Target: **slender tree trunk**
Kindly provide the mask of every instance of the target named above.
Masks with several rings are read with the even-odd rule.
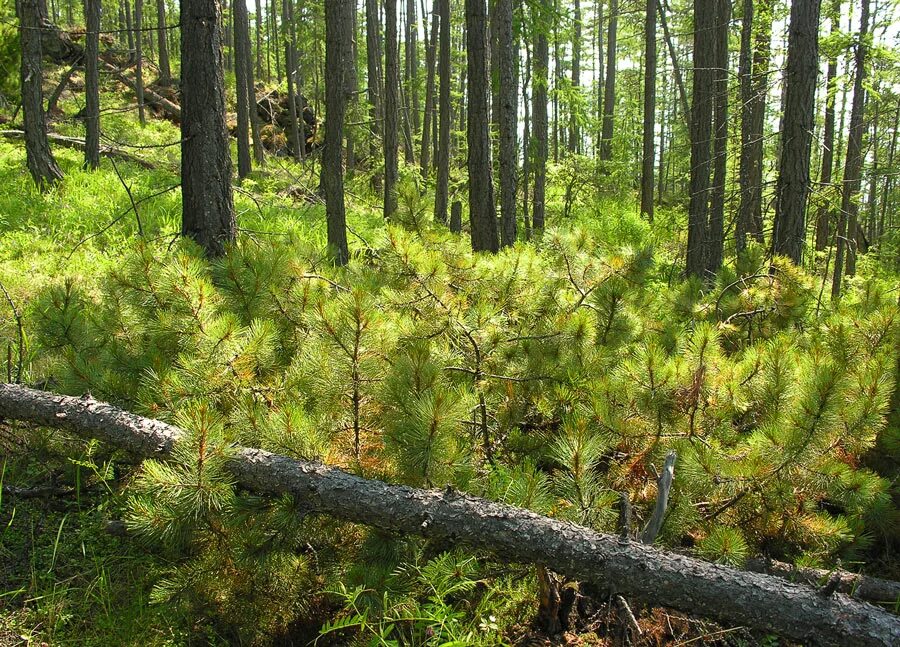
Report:
[[[256,75],[257,78],[262,78],[263,74],[262,65],[262,55],[263,51],[261,33],[262,33],[261,22],[263,14],[261,0],[255,0],[255,14],[254,18],[255,38],[255,43],[256,51],[255,55]]]
[[[349,103],[347,109],[349,119],[355,120],[358,116],[359,97],[360,93],[359,82],[359,75],[357,63],[358,59],[358,13],[355,5],[351,14],[352,21],[351,30],[352,36],[350,56],[347,62],[347,75]],[[358,131],[354,128],[346,128],[346,169],[348,176],[352,177],[357,164],[356,153],[357,149],[356,135]]]
[[[157,16],[157,23],[158,27],[157,36],[159,55],[159,83],[165,85],[171,83],[171,73],[168,48],[166,14],[165,0],[156,0]]]
[[[597,18],[596,30],[597,50],[597,60],[595,65],[597,70],[596,91],[596,119],[597,127],[594,135],[595,139],[594,145],[595,151],[595,155],[599,156],[602,138],[602,126],[604,83],[604,0],[596,0],[595,5],[595,11]]]
[[[823,188],[828,187],[832,181],[834,162],[836,107],[837,81],[837,59],[833,55],[828,62],[826,80],[826,92],[825,113],[823,131],[823,149],[820,173],[820,183]],[[822,251],[826,248],[830,234],[831,207],[825,204],[819,208],[816,220],[815,241],[815,247],[816,251]],[[831,35],[836,35],[839,31],[838,18],[832,18]],[[840,0],[836,1],[839,16]]]
[[[663,2],[658,2],[658,12],[661,25],[663,29],[664,39],[672,62],[674,75],[683,114],[685,118],[685,122],[689,129],[691,123],[690,108],[683,78],[683,74],[676,50],[669,30],[666,9]]]
[[[127,35],[129,54],[129,60],[134,62],[135,48],[134,30],[133,26],[131,8],[131,0],[123,0],[125,12]]]
[[[347,102],[347,85],[345,76],[348,71],[347,59],[352,51],[352,29],[355,0],[329,0],[325,4],[326,49],[325,58],[326,72],[325,77],[326,115],[325,142],[322,161],[322,181],[326,204],[328,248],[336,265],[345,265],[349,259],[349,250],[347,241],[342,162],[344,120]]]
[[[531,68],[531,48],[529,42],[530,33],[525,29],[523,16],[523,31],[525,35],[524,42],[525,52],[524,71],[522,89],[522,101],[524,112],[523,135],[523,217],[526,240],[530,240],[532,231],[529,195],[530,188],[529,183],[534,154],[531,136],[531,112],[528,92],[531,87],[531,79],[532,75]]]
[[[654,179],[655,155],[654,146],[655,142],[656,106],[656,68],[657,62],[656,39],[656,17],[657,11],[656,0],[647,0],[645,19],[645,58],[643,124],[642,177],[641,175],[641,212],[647,215],[648,219],[652,224],[654,217]]]
[[[467,134],[468,148],[469,212],[473,251],[497,252],[498,248],[497,220],[493,192],[488,100],[490,85],[487,55],[487,14],[485,0],[465,0],[465,13],[467,34],[468,100]]]
[[[435,204],[435,221],[444,223],[448,222],[449,181],[451,114],[451,85],[452,81],[450,65],[451,49],[450,0],[437,0],[439,15],[440,38],[439,43],[439,74],[440,78],[439,97],[439,143],[436,151],[438,159],[438,171]]]
[[[219,2],[215,0],[182,0],[180,13],[181,35],[182,144],[182,235],[193,238],[210,257],[220,256],[237,235],[231,183],[232,164],[225,120],[225,91],[223,61],[223,28]]]
[[[135,57],[136,61],[135,72],[135,84],[138,106],[139,121],[142,126],[146,124],[144,93],[143,72],[142,39],[143,11],[143,0],[135,0],[134,11],[135,35]]]
[[[571,75],[573,92],[577,94],[580,87],[581,65],[582,27],[582,18],[580,0],[575,0],[573,8],[572,77]],[[571,153],[577,153],[580,149],[580,133],[578,123],[578,111],[575,106],[570,106],[569,125],[569,137],[568,148]]]
[[[431,24],[431,35],[426,48],[426,64],[427,70],[424,125],[422,132],[420,162],[421,174],[423,178],[427,178],[430,172],[431,158],[432,128],[437,129],[435,105],[435,76],[437,44],[439,31],[439,21],[438,17],[440,0],[434,0]]]
[[[752,174],[751,169],[751,107],[753,95],[752,70],[754,0],[743,0],[743,9],[739,63],[740,96],[741,102],[741,142],[739,175],[740,202],[736,222],[736,250],[739,255],[746,247],[746,237],[751,227]]]
[[[818,28],[821,0],[796,0],[792,2],[785,83],[785,107],[782,137],[782,150],[776,194],[776,207],[773,240],[773,253],[789,257],[797,266],[801,264],[804,244],[807,201],[810,189],[810,150],[815,121],[815,97],[818,69]]]
[[[421,131],[420,107],[417,78],[418,72],[418,36],[415,0],[407,0],[406,7],[406,28],[405,51],[406,73],[406,96],[408,104],[406,108],[407,113],[411,113],[411,125],[413,138]]]
[[[300,115],[298,111],[298,98],[299,92],[296,86],[296,79],[295,72],[297,67],[295,43],[292,37],[293,11],[293,0],[283,0],[282,7],[282,27],[284,43],[284,55],[285,73],[287,81],[287,93],[290,123],[290,128],[289,132],[294,156],[297,161],[302,161],[306,153],[305,136],[301,137]],[[305,135],[305,126],[301,131]]]
[[[539,233],[544,230],[545,224],[546,169],[548,157],[548,95],[549,73],[549,46],[547,34],[549,22],[546,10],[541,6],[535,8],[535,19],[533,27],[536,33],[535,37],[534,76],[532,95],[533,101],[533,109],[534,191],[532,224],[534,231]]]
[[[844,168],[841,210],[838,228],[838,238],[832,290],[832,300],[839,300],[841,292],[841,280],[844,270],[844,254],[846,249],[846,273],[852,276],[855,272],[858,206],[856,199],[861,187],[862,151],[862,141],[865,131],[864,115],[865,105],[865,87],[870,9],[870,0],[862,0],[860,27],[854,60],[855,64],[854,89],[850,120],[850,130]]]
[[[232,21],[234,30],[233,39],[235,46],[236,113],[237,131],[238,178],[242,179],[251,173],[251,162],[249,121],[251,108],[248,87],[247,73],[250,66],[249,52],[245,50],[245,43],[249,43],[247,15],[245,0],[234,0],[233,5],[234,14]]]
[[[84,166],[89,169],[97,169],[100,165],[100,109],[99,86],[99,38],[101,15],[101,0],[84,0],[84,11],[86,22],[84,66],[85,64],[85,155]]]
[[[384,207],[383,214],[386,219],[391,218],[397,210],[398,152],[399,147],[398,134],[398,114],[400,109],[399,94],[399,61],[397,31],[397,0],[385,0],[385,50],[384,157],[385,178],[384,183]]]
[[[499,141],[501,206],[501,246],[512,246],[516,240],[517,182],[517,85],[515,78],[515,67],[518,63],[518,58],[513,45],[513,0],[496,0],[495,5],[498,49],[494,54],[498,59],[500,77],[499,108]]]
[[[559,152],[561,136],[560,117],[560,97],[562,90],[563,68],[563,55],[561,51],[559,32],[561,13],[560,0],[554,0],[553,29],[553,53],[554,77],[552,101],[553,117],[553,157],[554,163],[558,163],[560,158]]]
[[[370,118],[372,135],[371,140],[370,158],[374,160],[383,155],[383,143],[381,139],[383,124],[381,69],[381,40],[378,4],[378,0],[366,0],[366,25],[368,98],[370,106]],[[380,174],[373,174],[373,188],[380,192],[381,178]]]
[[[601,161],[608,161],[612,159],[612,142],[614,131],[615,88],[616,78],[617,29],[618,15],[618,0],[611,0],[607,45],[607,59],[604,92],[604,107],[600,157]]]
[[[694,0],[694,62],[692,119],[690,196],[686,272],[692,276],[703,276],[706,265],[706,235],[708,230],[711,156],[712,122],[715,101],[716,21],[716,0]]]
[[[886,173],[884,179],[879,220],[878,227],[876,233],[876,241],[881,238],[884,234],[886,226],[886,216],[890,200],[894,177],[892,173]],[[888,153],[887,168],[892,169],[894,168],[898,137],[898,132],[900,132],[900,100],[898,100],[893,123],[893,129]],[[900,390],[900,386],[895,388],[895,392]]]
[[[763,243],[763,155],[765,148],[766,107],[768,103],[769,89],[769,64],[772,35],[772,0],[764,0],[754,5],[754,19],[756,34],[753,51],[753,70],[751,78],[752,94],[749,105],[745,107],[750,111],[750,123],[748,161],[748,172],[747,219],[748,232],[758,243]]]
[[[715,97],[714,104],[714,172],[713,183],[710,193],[710,206],[709,227],[706,238],[707,246],[705,257],[707,274],[711,276],[716,274],[722,265],[724,252],[724,228],[725,194],[727,174],[728,116],[728,43],[731,12],[731,0],[716,0],[716,18],[714,84]]]
[[[43,103],[43,88],[41,30],[42,23],[46,20],[46,14],[37,0],[18,0],[17,7],[19,18],[19,32],[21,48],[21,60],[20,77],[27,166],[34,181],[42,190],[63,179],[62,173],[54,158],[48,142],[46,118]]]

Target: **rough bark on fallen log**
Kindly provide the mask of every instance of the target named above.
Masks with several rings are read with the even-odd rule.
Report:
[[[895,605],[900,601],[900,582],[883,579],[842,570],[829,571],[829,570],[795,566],[782,562],[760,558],[749,559],[746,565],[747,570],[776,576],[813,586],[823,586],[833,578],[837,580],[837,592],[844,593],[854,598],[877,603]]]
[[[491,552],[508,561],[539,564],[577,580],[589,581],[630,599],[711,618],[729,625],[743,625],[796,640],[829,645],[900,645],[900,619],[882,609],[839,594],[823,597],[812,587],[761,574],[746,572],[664,551],[523,510],[451,491],[425,491],[362,478],[332,467],[294,459],[251,448],[236,448],[229,468],[241,486],[260,495],[292,494],[301,509],[395,532],[438,538]],[[132,414],[89,397],[60,396],[15,385],[0,385],[0,418],[67,430],[85,437],[95,438],[145,458],[167,459],[183,430],[165,423]]]
[[[155,165],[148,161],[118,148],[102,145],[100,146],[100,155],[105,157],[116,158],[139,165],[143,168],[150,170],[154,169]],[[52,144],[75,149],[80,151],[84,151],[86,142],[82,139],[65,136],[53,133],[48,133],[47,137]],[[0,137],[7,139],[19,141],[24,139],[24,131],[18,130],[0,130]]]

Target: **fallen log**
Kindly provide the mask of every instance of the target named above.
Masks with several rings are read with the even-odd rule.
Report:
[[[495,503],[453,491],[420,490],[363,478],[317,463],[301,461],[252,448],[236,448],[229,467],[241,486],[260,495],[291,494],[302,509],[390,531],[425,536],[489,551],[508,561],[539,564],[577,580],[588,581],[624,597],[654,606],[663,606],[706,617],[731,625],[742,625],[795,640],[827,645],[900,645],[900,619],[880,608],[840,594],[822,596],[814,588],[766,575],[739,570],[664,551],[506,505]],[[0,384],[0,418],[67,430],[88,438],[95,438],[143,458],[167,459],[183,432],[180,428],[136,415],[88,397],[61,396],[16,385]]]
[[[857,599],[883,604],[896,605],[900,602],[900,582],[860,574],[838,569],[833,571],[822,569],[796,566],[778,561],[759,558],[754,558],[747,561],[746,568],[751,571],[781,577],[794,582],[799,582],[813,586],[822,586],[833,579],[837,584],[836,590]]]
[[[150,88],[145,86],[143,89],[145,104],[151,107],[157,108],[173,121],[179,124],[181,119],[181,110],[179,105],[160,95]],[[128,87],[136,93],[137,89],[136,82],[128,77],[124,72],[115,66],[103,60],[104,69],[114,78]]]
[[[117,158],[140,166],[146,169],[151,170],[155,168],[154,164],[146,160],[118,148],[104,145],[100,145],[100,155],[109,158]],[[78,150],[84,151],[86,142],[82,139],[65,136],[54,133],[48,133],[47,136],[49,141],[53,144]],[[0,130],[0,137],[11,140],[19,141],[24,140],[24,131],[18,130]]]

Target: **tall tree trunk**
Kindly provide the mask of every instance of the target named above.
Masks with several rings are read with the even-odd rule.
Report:
[[[721,267],[724,253],[724,226],[725,194],[727,173],[728,117],[728,44],[731,13],[731,0],[716,0],[715,62],[714,69],[714,142],[713,183],[710,193],[710,205],[709,226],[706,238],[707,247],[705,257],[707,274],[711,276],[716,274]]]
[[[690,195],[686,271],[690,276],[703,276],[706,265],[706,236],[708,228],[711,156],[712,122],[715,101],[716,21],[716,0],[694,0],[694,63],[691,141],[690,182]]]
[[[282,27],[284,42],[284,58],[290,125],[289,135],[290,134],[294,157],[299,161],[303,160],[306,151],[305,138],[305,127],[301,128],[300,121],[302,116],[298,111],[298,99],[299,91],[296,87],[296,73],[297,66],[295,42],[292,36],[293,14],[293,0],[283,0],[282,7]]]
[[[383,144],[381,138],[383,123],[381,56],[381,39],[378,4],[378,0],[366,0],[366,25],[368,98],[370,106],[370,118],[372,135],[371,140],[370,158],[374,160],[383,154]],[[381,186],[381,177],[376,173],[373,177],[373,187],[378,191]]]
[[[406,5],[405,71],[406,75],[405,83],[406,91],[405,95],[407,104],[406,111],[411,117],[411,133],[414,138],[421,130],[420,108],[417,78],[418,72],[418,33],[415,0],[407,0]]]
[[[358,13],[354,5],[351,15],[352,22],[351,27],[352,37],[350,47],[350,55],[347,61],[348,106],[347,108],[348,118],[355,120],[358,116],[359,97],[360,93],[359,84],[359,75],[357,63],[358,59]],[[356,153],[356,135],[358,131],[353,128],[346,128],[346,156],[345,165],[348,176],[352,177],[357,164]]]
[[[522,101],[524,113],[523,134],[523,211],[524,231],[526,240],[530,240],[532,231],[529,195],[530,188],[529,183],[534,154],[531,133],[531,113],[529,97],[529,91],[532,85],[531,80],[532,76],[531,65],[531,50],[529,38],[534,31],[533,26],[529,31],[524,24],[524,16],[522,16],[525,52],[524,69],[522,88]]]
[[[596,0],[595,5],[595,12],[597,19],[596,27],[597,53],[597,60],[595,64],[597,70],[596,87],[596,119],[597,127],[594,134],[595,138],[594,145],[595,151],[595,155],[599,155],[601,146],[602,136],[603,99],[604,89],[604,8],[605,0]]]
[[[219,2],[215,0],[181,0],[180,19],[181,28],[182,158],[181,172],[182,184],[182,235],[193,238],[210,257],[220,256],[237,235],[231,183],[232,164],[225,120],[225,91],[223,61],[223,28]]]
[[[501,246],[512,246],[516,240],[517,182],[517,85],[515,78],[515,67],[518,63],[518,58],[514,49],[513,30],[513,0],[496,0],[495,5],[496,18],[493,23],[497,29],[498,50],[494,54],[498,59],[500,77],[499,108],[499,156],[501,204]]]
[[[129,60],[134,62],[135,43],[134,32],[131,9],[131,0],[123,0],[124,10],[125,8],[125,14],[129,55]]]
[[[546,170],[548,157],[548,95],[549,73],[549,46],[547,33],[549,26],[547,12],[542,4],[534,9],[535,50],[534,61],[534,77],[532,94],[533,102],[533,111],[534,189],[532,227],[538,233],[543,232],[545,225]]]
[[[159,83],[165,85],[169,84],[171,80],[171,73],[168,46],[167,35],[166,13],[165,0],[156,0],[158,30],[157,31],[159,75]]]
[[[435,105],[435,76],[437,43],[439,35],[439,6],[440,0],[434,0],[431,23],[431,35],[427,42],[426,53],[426,64],[427,70],[424,125],[422,133],[421,144],[420,165],[422,178],[428,178],[432,161],[431,158],[432,128],[437,129]]]
[[[841,277],[844,271],[844,254],[846,248],[846,274],[851,275],[855,274],[856,244],[858,206],[856,199],[861,187],[862,151],[862,141],[865,131],[864,117],[865,103],[865,87],[870,9],[870,0],[862,0],[860,26],[854,59],[855,65],[854,90],[850,120],[850,130],[844,168],[841,210],[838,228],[838,238],[832,290],[832,299],[839,300],[841,291]]]
[[[750,229],[752,189],[751,182],[751,106],[753,94],[752,77],[752,64],[754,5],[754,0],[743,0],[742,7],[743,14],[742,18],[741,41],[739,57],[739,72],[741,111],[741,143],[739,167],[739,179],[740,201],[736,222],[735,241],[737,254],[743,252],[746,247],[746,237]]]
[[[690,108],[683,78],[683,74],[676,50],[669,30],[666,10],[664,2],[658,2],[658,12],[663,32],[664,38],[671,60],[673,67],[674,76],[685,121],[689,130],[691,122]]]
[[[655,147],[656,77],[657,56],[656,45],[656,0],[647,0],[645,20],[645,55],[642,166],[641,187],[641,212],[647,215],[648,219],[652,224],[654,217],[654,187]]]
[[[483,251],[496,252],[498,248],[497,220],[494,201],[491,165],[491,150],[488,99],[490,84],[487,55],[487,14],[485,0],[465,0],[465,12],[467,36],[468,100],[467,132],[468,150],[469,205],[472,251]]]
[[[582,28],[582,18],[580,0],[575,0],[573,9],[572,74],[572,81],[573,93],[578,94],[580,86],[581,66]],[[570,106],[569,125],[569,137],[568,148],[571,153],[579,153],[580,145],[580,133],[578,123],[578,109],[574,106]]]
[[[450,65],[451,49],[450,0],[436,0],[438,5],[440,34],[439,47],[439,74],[440,78],[439,95],[439,142],[436,152],[438,159],[438,170],[435,203],[435,221],[444,223],[448,222],[449,182],[451,115],[451,85],[452,81]]]
[[[384,166],[385,170],[384,191],[384,205],[383,214],[386,219],[392,217],[397,210],[398,152],[399,147],[398,130],[398,114],[400,107],[399,96],[399,61],[397,31],[397,0],[385,0],[385,61],[384,126]]]
[[[604,92],[604,108],[600,156],[601,161],[608,161],[612,159],[612,142],[614,131],[614,119],[615,97],[617,36],[618,8],[618,0],[610,0],[610,14],[607,44],[607,59]]]
[[[831,56],[828,61],[826,79],[826,90],[825,113],[823,131],[823,149],[820,173],[820,183],[823,188],[829,187],[832,181],[834,162],[836,108],[837,80],[837,61],[836,56]],[[818,211],[816,220],[815,241],[815,249],[822,252],[828,244],[831,213],[830,205],[822,205]],[[839,33],[839,21],[833,12],[831,31],[833,36]],[[837,11],[836,16],[840,16],[840,0],[835,0]]]
[[[765,0],[754,4],[754,26],[756,30],[754,41],[751,80],[751,95],[749,103],[743,105],[749,112],[749,124],[747,160],[747,174],[746,217],[747,233],[759,243],[763,243],[763,155],[765,148],[766,107],[768,103],[769,87],[769,63],[772,35],[772,0]]]
[[[325,141],[322,162],[322,181],[326,204],[328,248],[336,265],[344,265],[350,259],[347,241],[342,162],[343,130],[347,99],[347,85],[345,76],[348,70],[347,60],[351,51],[354,0],[329,0],[325,4],[325,18],[326,46],[325,61],[326,71],[325,78],[326,114]]]
[[[562,70],[563,60],[563,55],[561,51],[559,32],[561,15],[560,0],[554,0],[553,25],[553,51],[554,77],[552,101],[553,113],[553,157],[554,163],[558,163],[560,158],[559,151],[559,146],[561,137],[560,128],[560,97],[562,90],[562,80],[564,75]]]
[[[237,131],[238,178],[242,179],[251,173],[251,160],[249,123],[251,106],[248,90],[247,73],[250,67],[250,53],[245,50],[245,43],[249,45],[249,27],[245,0],[235,0],[232,5],[234,14],[232,20],[234,30],[233,39],[235,46],[236,113]]]
[[[815,97],[818,69],[818,28],[821,0],[794,0],[791,7],[787,61],[785,76],[785,107],[782,137],[782,149],[776,193],[776,207],[772,247],[774,253],[786,256],[797,265],[801,265],[806,229],[805,224],[807,201],[810,189],[810,150],[815,121]]]
[[[135,35],[135,57],[136,61],[135,70],[135,84],[138,106],[139,121],[142,126],[146,124],[144,93],[143,71],[142,38],[143,33],[142,29],[143,23],[143,0],[135,0],[134,11]]]
[[[17,5],[19,16],[19,32],[21,47],[21,89],[27,166],[35,183],[42,189],[62,180],[63,175],[54,158],[48,143],[46,120],[43,103],[43,77],[41,65],[42,54],[41,37],[41,24],[46,20],[38,0],[18,0]]]
[[[262,31],[261,22],[263,18],[261,0],[255,0],[255,14],[254,18],[255,38],[255,43],[256,51],[255,55],[256,75],[257,78],[262,78],[263,74],[262,67],[262,52],[263,52],[261,35]]]
[[[84,11],[86,23],[84,65],[85,65],[85,154],[84,167],[91,169],[98,169],[100,164],[100,109],[99,86],[99,37],[101,17],[101,0],[84,0]]]
[[[884,179],[878,227],[876,233],[876,241],[883,236],[886,228],[886,217],[889,203],[891,202],[891,194],[894,176],[892,173],[886,173]],[[898,139],[898,132],[900,132],[900,100],[898,100],[894,117],[892,134],[888,153],[887,168],[893,169],[894,165]],[[900,386],[897,386],[894,391],[900,390]]]

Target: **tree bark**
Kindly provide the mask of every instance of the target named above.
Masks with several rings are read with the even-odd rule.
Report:
[[[426,52],[426,64],[427,70],[424,124],[421,141],[420,167],[422,178],[428,178],[432,164],[431,147],[433,134],[432,129],[438,129],[435,107],[435,93],[436,85],[435,80],[436,58],[439,34],[439,10],[440,0],[434,0],[431,27],[431,35],[427,43]],[[434,154],[437,156],[437,149]]]
[[[347,242],[342,160],[343,130],[347,101],[347,62],[351,49],[354,0],[329,0],[325,6],[326,47],[325,60],[326,127],[322,166],[322,182],[326,201],[327,232],[329,251],[335,264],[344,265],[349,259],[349,251]]]
[[[547,32],[550,23],[546,11],[541,4],[534,14],[535,18],[533,28],[535,32],[534,75],[532,95],[533,105],[533,136],[534,188],[532,226],[535,232],[543,232],[545,225],[546,171],[548,156],[548,95],[549,73],[549,46]]]
[[[498,237],[492,178],[488,97],[490,86],[487,56],[487,16],[485,0],[465,0],[465,13],[467,34],[468,102],[467,131],[468,151],[469,213],[473,251],[498,252]]]
[[[794,0],[791,7],[785,86],[785,107],[782,137],[782,150],[776,194],[776,207],[772,248],[774,253],[788,257],[797,265],[801,264],[806,231],[806,211],[810,185],[810,154],[812,135],[815,125],[815,95],[819,62],[818,57],[818,28],[821,0]]]
[[[501,206],[501,246],[511,246],[516,242],[517,184],[518,158],[517,153],[517,84],[515,78],[515,70],[518,60],[513,43],[513,0],[496,0],[495,5],[496,18],[493,23],[497,29],[497,38],[498,50],[493,54],[498,58],[500,91],[499,92],[499,163]]]
[[[182,213],[182,234],[195,240],[210,257],[221,256],[237,235],[231,183],[232,164],[225,120],[225,92],[223,62],[223,30],[219,3],[215,0],[181,0],[180,20],[181,24],[182,163],[181,168],[183,204]]]
[[[168,47],[165,0],[156,0],[157,16],[157,36],[159,55],[158,54],[159,74],[159,83],[165,85],[169,84],[171,80],[171,73]]]
[[[42,23],[47,20],[41,13],[41,8],[38,0],[17,0],[17,7],[19,18],[19,34],[22,51],[21,56],[21,90],[27,166],[34,181],[42,190],[63,179],[63,175],[54,158],[48,142],[46,120],[43,103],[42,44]]]
[[[255,36],[256,56],[255,54],[256,68],[256,78],[262,78],[263,74],[262,69],[262,39],[261,35],[262,31],[261,20],[263,19],[262,6],[261,0],[255,0],[255,13],[254,18]]]
[[[84,167],[90,169],[98,169],[100,164],[100,109],[99,86],[99,37],[102,0],[84,0],[84,11],[86,22],[84,66],[85,65],[85,154]]]
[[[716,0],[715,54],[714,75],[714,104],[713,181],[710,193],[710,206],[705,258],[707,276],[714,276],[722,266],[724,251],[724,220],[728,154],[728,51],[729,29],[731,14],[731,0]]]
[[[656,28],[657,0],[647,0],[646,6],[644,31],[645,41],[644,100],[643,113],[643,131],[641,193],[641,213],[645,214],[652,224],[654,217],[654,178],[655,156],[656,69],[657,65]]]
[[[608,161],[612,159],[612,143],[614,131],[615,96],[616,74],[617,35],[618,9],[618,0],[611,0],[607,44],[607,58],[604,91],[604,107],[600,153],[600,161]]]
[[[715,79],[714,68],[716,57],[715,53],[716,0],[694,0],[694,70],[693,81],[690,178],[690,193],[686,271],[689,276],[703,276],[706,268],[706,239],[708,228],[711,155],[712,122],[715,99]]]
[[[847,252],[846,273],[851,276],[855,270],[855,247],[858,206],[855,199],[861,188],[862,148],[862,140],[865,130],[864,118],[865,98],[864,84],[866,76],[867,42],[870,4],[870,0],[862,0],[860,29],[854,57],[855,64],[854,93],[851,107],[850,128],[843,178],[843,190],[837,237],[837,245],[832,286],[832,299],[836,301],[840,298],[841,292],[842,276],[845,270],[844,263],[845,249]]]
[[[581,65],[582,25],[582,18],[580,0],[575,0],[573,8],[573,30],[572,53],[572,69],[571,80],[573,92],[577,94],[580,87]],[[571,153],[579,153],[580,145],[580,132],[578,124],[578,112],[575,106],[570,106],[569,125],[569,135],[568,148]]]
[[[435,204],[435,221],[444,223],[448,222],[449,183],[451,112],[451,85],[452,81],[450,65],[451,49],[450,0],[437,0],[439,8],[440,36],[439,49],[439,74],[440,78],[439,97],[439,142],[437,150],[438,164],[438,171]]]
[[[237,139],[238,178],[243,179],[251,172],[252,166],[250,150],[250,139],[249,124],[251,107],[247,74],[249,66],[249,53],[246,49],[246,43],[249,43],[249,26],[246,5],[243,0],[236,0],[233,4],[233,23],[234,31],[233,40],[235,47],[235,68]],[[252,109],[256,110],[256,105],[254,100]]]
[[[305,132],[305,126],[302,130],[303,136],[301,136],[300,115],[298,111],[298,100],[299,90],[296,86],[297,52],[292,30],[293,22],[293,0],[283,0],[282,7],[283,14],[282,21],[282,26],[285,50],[284,56],[290,121],[291,122],[290,133],[294,156],[296,160],[300,161],[304,159],[306,151]]]
[[[833,55],[828,61],[826,77],[826,89],[825,112],[823,130],[823,148],[820,173],[820,184],[823,188],[828,187],[832,181],[834,162],[837,81],[837,58]],[[827,205],[822,205],[818,210],[816,221],[815,238],[815,251],[823,251],[827,247],[830,229],[831,208]],[[831,35],[836,35],[839,31],[839,19],[832,13]],[[836,0],[837,10],[836,16],[840,16],[840,0]]]
[[[398,177],[398,153],[399,147],[398,120],[400,107],[399,96],[399,61],[397,31],[397,0],[385,0],[385,81],[384,104],[384,166],[385,170],[383,214],[386,220],[394,216],[398,205],[397,185]]]
[[[829,645],[894,645],[900,641],[900,620],[888,612],[840,594],[822,595],[813,588],[757,573],[745,572],[676,554],[513,507],[450,490],[421,490],[365,479],[325,465],[293,459],[253,448],[235,448],[228,467],[240,486],[262,496],[290,495],[305,513],[321,513],[395,533],[400,532],[449,541],[492,552],[502,560],[538,564],[576,580],[587,581],[628,598],[713,618],[728,625],[743,625],[798,641]],[[18,420],[98,439],[142,458],[167,460],[185,431],[160,421],[144,418],[88,397],[57,396],[18,385],[0,385],[0,418]],[[330,1],[325,6],[329,13],[352,6],[348,0]]]
[[[368,90],[368,97],[370,105],[371,139],[370,157],[374,160],[383,154],[383,144],[380,140],[383,122],[381,58],[381,40],[378,5],[378,0],[366,0],[366,27]],[[373,188],[380,189],[381,181],[379,174],[373,174]]]

